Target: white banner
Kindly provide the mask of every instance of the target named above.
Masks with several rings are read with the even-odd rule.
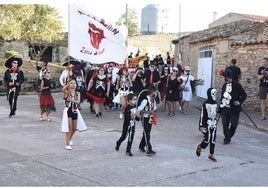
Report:
[[[78,59],[90,62],[94,64],[100,64],[108,62],[114,62],[122,65],[127,57],[127,48],[125,44],[127,33],[121,28],[108,23],[103,19],[97,17],[73,5],[69,5],[69,45],[68,43],[69,51],[69,55],[77,59]]]

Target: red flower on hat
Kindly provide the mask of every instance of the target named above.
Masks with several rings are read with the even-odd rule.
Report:
[[[220,70],[219,70],[218,74],[219,76],[223,76],[224,72],[224,70],[222,69]]]

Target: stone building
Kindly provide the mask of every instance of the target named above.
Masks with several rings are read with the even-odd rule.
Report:
[[[235,21],[228,22],[221,18],[221,24],[215,26],[208,29],[192,33],[181,37],[172,41],[175,46],[175,56],[178,62],[180,60],[182,65],[189,65],[191,68],[191,72],[195,77],[204,79],[205,81],[203,86],[197,86],[196,91],[196,95],[203,98],[206,98],[206,91],[210,86],[217,88],[221,94],[221,87],[224,82],[223,78],[217,74],[218,72],[225,69],[230,63],[233,58],[237,59],[237,65],[241,68],[242,76],[240,82],[243,86],[248,94],[248,97],[244,104],[244,107],[249,110],[254,110],[259,111],[258,86],[259,82],[256,76],[257,68],[262,65],[261,61],[263,58],[268,56],[268,20],[265,21],[261,20],[259,21],[246,19],[242,18]]]
[[[151,59],[156,56],[156,55],[161,54],[164,59],[166,58],[166,52],[169,52],[171,56],[173,55],[175,50],[175,46],[172,44],[172,40],[178,38],[178,34],[154,34],[150,35],[142,35],[132,36],[128,38],[128,48],[129,54],[131,51],[135,55],[138,49],[140,51],[140,55],[145,55],[143,54],[148,53],[148,55]]]
[[[65,60],[68,54],[68,38],[67,33],[65,33],[65,37],[61,44],[60,45],[55,42],[49,43],[44,43],[40,45],[43,46],[47,46],[47,48],[41,58],[41,61],[56,62],[62,63],[66,61]],[[10,41],[8,42],[0,41],[0,58],[4,57],[6,51],[10,51],[12,50],[16,51],[21,55],[24,60],[30,60],[30,46],[33,46],[37,49],[39,48],[37,48],[40,44],[31,43],[31,45],[28,42],[21,40],[17,41]]]

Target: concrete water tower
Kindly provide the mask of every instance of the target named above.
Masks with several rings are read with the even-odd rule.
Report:
[[[145,34],[143,35],[149,34],[153,34],[158,33],[161,31],[161,27],[159,24],[159,20],[161,12],[161,11],[158,7],[158,5],[154,4],[148,4],[147,6],[142,9],[141,16],[141,34]]]

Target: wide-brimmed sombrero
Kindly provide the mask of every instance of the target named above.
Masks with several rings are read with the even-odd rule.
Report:
[[[74,65],[80,63],[80,62],[76,60],[72,60],[71,59],[70,64]],[[63,62],[62,66],[67,66],[69,62],[68,61],[64,63]]]
[[[12,67],[12,63],[13,61],[17,61],[18,63],[18,67],[20,67],[21,66],[23,62],[21,57],[17,55],[14,55],[10,57],[6,60],[5,65],[7,68],[11,68]]]

